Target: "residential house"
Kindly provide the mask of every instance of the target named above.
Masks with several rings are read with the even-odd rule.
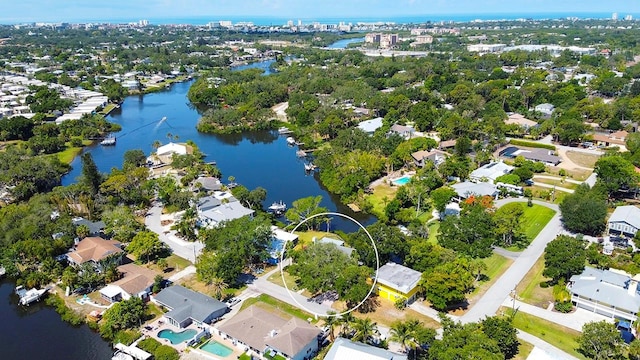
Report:
[[[278,355],[289,360],[299,360],[310,359],[317,353],[321,330],[307,322],[294,317],[290,317],[281,312],[267,311],[259,307],[252,305],[228,320],[218,328],[221,335],[231,339],[235,345],[244,351],[250,350],[261,356],[267,356],[275,359]]]
[[[355,342],[341,337],[337,337],[324,358],[324,360],[354,360],[358,359],[377,360],[406,360],[408,359],[407,355],[394,353],[388,350],[363,343],[359,342]]]
[[[146,300],[151,293],[156,274],[155,272],[146,268],[131,263],[117,267],[118,271],[122,274],[122,278],[106,286],[99,291],[103,299],[112,303],[123,300],[127,300],[132,297],[137,297]]]
[[[383,126],[383,119],[382,117],[378,117],[373,119],[363,121],[358,124],[357,127],[364,132],[369,135],[373,135],[376,130]]]
[[[351,248],[347,246],[344,246],[344,242],[343,240],[335,239],[327,237],[324,237],[319,240],[316,241],[314,237],[313,241],[318,243],[321,244],[330,244],[336,246],[337,249],[344,254],[350,257],[351,257],[355,249]]]
[[[172,155],[184,155],[193,153],[193,148],[189,145],[170,142],[157,148],[156,152],[147,158],[147,162],[153,165],[171,164],[172,160]]]
[[[640,208],[630,205],[625,206],[618,206],[609,218],[607,223],[608,233],[611,235],[621,235],[626,237],[633,238],[640,228]]]
[[[516,125],[527,131],[531,128],[538,126],[537,122],[526,118],[521,114],[516,113],[512,113],[510,114],[509,114],[507,119],[504,121],[506,125]]]
[[[282,250],[287,242],[291,242],[295,245],[298,240],[298,235],[288,232],[273,225],[271,228],[273,236],[272,235],[271,243],[269,248],[269,252],[270,256],[267,260],[268,263],[272,265],[278,264],[280,260]]]
[[[600,133],[595,133],[592,135],[593,141],[595,144],[601,147],[606,147],[615,146],[620,147],[621,150],[624,151],[626,150],[626,137],[628,136],[628,132],[624,131],[618,131],[610,134]]]
[[[424,150],[418,151],[411,154],[411,155],[414,160],[415,165],[419,167],[424,167],[427,161],[431,161],[437,167],[445,161],[449,154],[445,152],[440,150],[435,149],[430,151]]]
[[[606,316],[617,319],[624,319],[632,322],[636,321],[638,312],[640,308],[640,295],[638,292],[638,282],[640,279],[640,274],[632,277],[627,274],[623,274],[609,270],[602,270],[590,267],[586,267],[581,274],[572,276],[569,281],[567,287],[571,294],[571,302],[578,307]]]
[[[468,198],[472,196],[481,197],[485,196],[489,196],[497,199],[500,192],[497,186],[493,184],[485,182],[476,183],[470,182],[463,182],[452,185],[453,190],[457,193],[456,201],[461,201]]]
[[[503,156],[509,158],[515,158],[518,156],[523,156],[527,160],[541,162],[547,165],[557,166],[562,160],[562,158],[553,154],[556,153],[552,150],[534,148],[536,149],[522,149],[515,146],[509,146],[499,152],[499,156]]]
[[[380,297],[394,302],[400,300],[404,300],[410,303],[414,300],[418,289],[418,284],[421,278],[422,274],[417,271],[399,264],[390,262],[377,269],[377,292]]]
[[[488,182],[492,184],[495,183],[496,179],[504,175],[509,173],[514,170],[513,166],[508,165],[501,161],[497,162],[492,162],[481,167],[471,172],[469,179],[474,182]]]
[[[404,138],[406,140],[410,139],[414,136],[415,130],[412,126],[408,126],[396,124],[393,124],[389,130],[389,134],[397,134]]]
[[[534,111],[541,113],[545,118],[550,118],[555,108],[553,104],[548,103],[544,103],[538,105],[534,107]]]
[[[438,149],[442,150],[444,149],[448,149],[455,148],[457,141],[454,139],[452,140],[441,141],[438,145]]]
[[[89,235],[98,236],[104,232],[105,224],[103,221],[98,221],[96,222],[90,221],[81,217],[76,217],[72,219],[73,226],[78,226],[85,225],[89,230]]]
[[[124,253],[119,242],[114,240],[108,240],[98,237],[86,237],[77,243],[72,250],[67,254],[67,258],[70,263],[74,265],[79,265],[89,262],[97,265],[108,258],[113,257],[119,263]]]
[[[178,285],[175,285],[164,289],[152,298],[152,301],[170,310],[163,315],[169,323],[177,327],[182,328],[186,327],[192,323],[199,325],[211,323],[225,314],[229,310],[227,305],[213,298]]]
[[[198,177],[194,182],[194,187],[197,189],[201,189],[207,191],[219,191],[222,189],[222,185],[221,181],[217,178],[213,177],[207,177],[201,176],[203,177]]]
[[[199,221],[199,225],[205,227],[215,227],[225,222],[237,219],[246,216],[252,216],[255,212],[254,210],[244,207],[239,201],[228,192],[215,191],[213,195],[201,198],[196,205]]]

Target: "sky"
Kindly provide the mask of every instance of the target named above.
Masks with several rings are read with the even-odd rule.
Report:
[[[226,17],[240,18],[272,17],[297,19],[324,18],[378,18],[382,19],[401,16],[430,15],[446,14],[451,15],[477,14],[479,19],[484,14],[520,14],[524,17],[528,14],[553,13],[610,13],[617,12],[621,17],[627,14],[640,14],[640,1],[636,0],[107,0],[0,0],[0,23],[41,22],[72,22],[126,19],[153,19],[168,18],[175,19],[191,17],[209,17],[213,20],[222,20]]]

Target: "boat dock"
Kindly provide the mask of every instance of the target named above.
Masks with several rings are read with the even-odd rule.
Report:
[[[100,142],[101,145],[106,146],[115,146],[116,144],[116,137],[112,136],[108,136],[110,137],[107,137]]]

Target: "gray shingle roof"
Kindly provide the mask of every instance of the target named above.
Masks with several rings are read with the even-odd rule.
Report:
[[[630,225],[636,228],[640,229],[640,209],[635,206],[629,205],[627,206],[621,206],[617,207],[609,218],[608,222],[625,222]]]
[[[228,309],[227,305],[213,298],[178,285],[176,285],[164,289],[155,296],[155,300],[171,309],[165,316],[169,316],[180,323],[189,318],[202,322],[205,322],[210,315],[214,313],[224,313]]]
[[[472,195],[479,196],[495,196],[499,192],[496,186],[492,184],[482,182],[480,183],[464,182],[462,183],[455,184],[451,186],[460,198],[466,198]]]
[[[421,278],[422,274],[417,271],[399,264],[389,262],[377,270],[377,281],[382,284],[402,292],[405,294],[409,293],[412,289],[416,287]]]

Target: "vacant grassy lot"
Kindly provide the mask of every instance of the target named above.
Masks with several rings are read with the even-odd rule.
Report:
[[[575,190],[578,186],[579,185],[574,183],[568,182],[562,182],[561,180],[557,180],[542,178],[534,178],[534,182],[552,185],[563,188]]]
[[[429,233],[427,241],[433,243],[437,243],[437,237],[439,233],[440,222],[438,221],[434,221],[430,223],[429,222],[428,227]]]
[[[524,212],[522,225],[525,232],[525,235],[528,240],[532,241],[547,224],[555,214],[555,211],[544,206],[536,204],[530,207],[524,203]]]
[[[580,359],[587,359],[577,351],[578,344],[577,340],[580,334],[579,332],[534,316],[521,312],[516,312],[513,324],[516,328],[535,336]],[[507,314],[511,314],[512,309],[503,307],[502,311]]]
[[[581,181],[586,180],[590,176],[593,171],[584,169],[564,169],[564,170],[569,178]],[[557,167],[548,167],[546,172],[551,175],[558,176],[561,168]]]
[[[567,151],[566,154],[569,159],[577,165],[584,167],[590,168],[594,168],[596,162],[599,158],[599,156],[580,152],[574,151]]]
[[[480,280],[469,297],[469,303],[474,304],[473,300],[482,296],[509,267],[514,261],[498,254],[494,253],[488,258],[482,260],[487,265],[487,269],[483,273],[486,277]]]
[[[254,304],[265,310],[275,313],[285,313],[299,318],[306,321],[310,319],[311,323],[316,323],[317,321],[313,315],[265,294],[262,294],[257,297],[247,299],[242,303],[241,310],[243,310]]]
[[[556,190],[554,195],[544,196],[542,194],[550,194],[553,189],[549,188],[546,188],[534,185],[526,187],[531,190],[533,194],[533,197],[554,203],[559,204],[564,198],[568,193],[562,191]]]
[[[311,244],[314,237],[318,240],[324,237],[327,237],[335,239],[341,239],[338,235],[328,232],[318,231],[296,231],[295,234],[299,235],[298,243],[299,245],[304,244]]]
[[[550,280],[542,275],[544,268],[544,256],[541,256],[536,262],[516,288],[516,293],[518,294],[519,300],[537,306],[545,308],[548,306],[549,302],[553,301],[552,287],[543,288],[539,285],[543,282]]]
[[[396,309],[393,303],[386,299],[377,298],[380,304],[374,312],[363,314],[356,310],[351,313],[357,318],[369,318],[378,325],[389,327],[394,322],[400,320],[410,320],[415,319],[420,321],[427,327],[436,329],[442,326],[438,322],[427,316],[417,312],[412,309],[408,308],[401,310]]]

